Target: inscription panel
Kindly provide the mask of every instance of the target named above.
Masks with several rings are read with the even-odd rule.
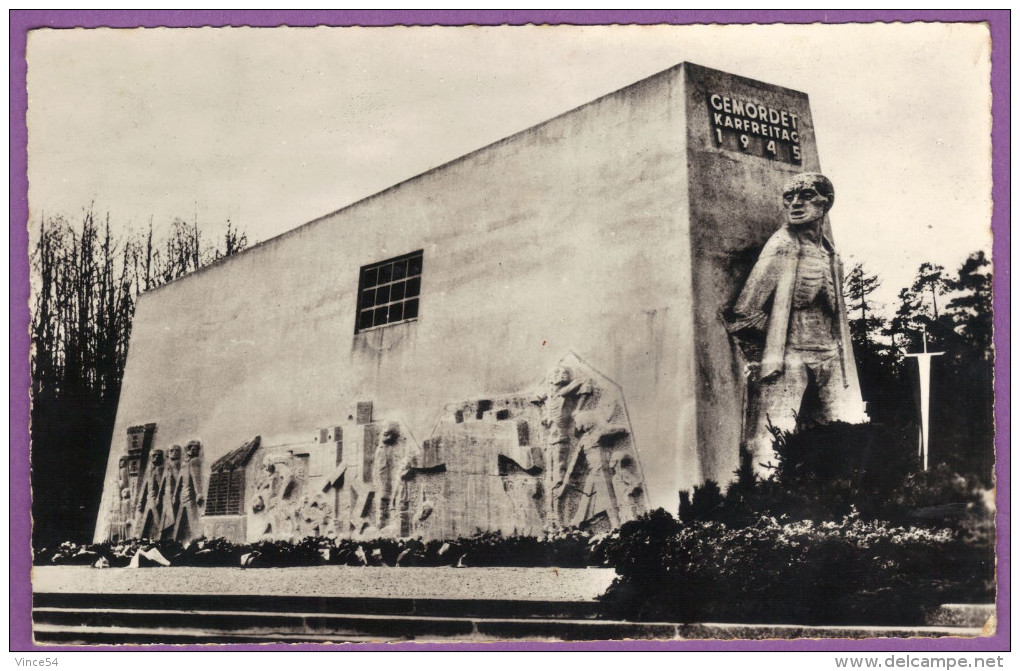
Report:
[[[755,101],[718,93],[710,92],[707,97],[711,122],[713,141],[716,147],[799,165],[802,159],[798,115],[789,111],[761,104]]]

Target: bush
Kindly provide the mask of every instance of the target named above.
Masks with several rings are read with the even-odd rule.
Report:
[[[680,519],[684,526],[671,540],[659,539],[659,549],[651,549],[640,536],[623,530],[613,543],[633,546],[635,551],[667,552],[669,556],[643,560],[650,566],[673,563],[676,568],[636,580],[627,572],[634,559],[620,560],[620,577],[606,595],[606,606],[620,617],[834,624],[921,624],[925,610],[952,601],[991,601],[994,597],[994,512],[990,494],[976,476],[959,476],[945,466],[917,473],[915,428],[834,423],[789,433],[774,432],[778,466],[767,479],[757,478],[747,455],[725,495],[712,481],[681,494]],[[662,527],[662,521],[644,520],[642,525]]]
[[[736,479],[723,494],[717,484],[710,481],[680,495],[679,519],[686,523],[709,521],[740,527],[755,523],[762,515],[799,520],[836,521],[856,511],[864,519],[915,525],[965,527],[987,516],[985,500],[989,494],[977,476],[959,476],[943,465],[926,472],[918,472],[916,460],[916,429],[909,426],[894,430],[875,424],[853,425],[836,422],[791,433],[776,432],[777,467],[766,480],[756,477],[748,455],[743,455]]]
[[[838,521],[818,522],[807,520],[792,522],[761,516],[755,524],[735,529],[714,521],[679,526],[665,511],[656,511],[613,532],[605,542],[606,557],[620,575],[602,598],[608,616],[626,619],[821,624],[922,624],[926,611],[946,602],[990,601],[994,596],[994,548],[969,542],[948,529],[936,530],[895,526],[885,522],[865,521],[854,513]]]

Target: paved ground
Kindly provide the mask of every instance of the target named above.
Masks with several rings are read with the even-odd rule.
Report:
[[[357,597],[590,601],[607,590],[615,575],[612,569],[495,568],[409,568],[326,566],[317,567],[244,569],[240,568],[168,567],[136,569],[75,567],[60,566],[56,567],[33,567],[32,578],[34,592],[53,592],[189,594],[236,594]]]

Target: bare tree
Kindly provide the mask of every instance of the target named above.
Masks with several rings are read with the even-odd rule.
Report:
[[[41,539],[88,535],[95,511],[82,504],[102,484],[91,480],[102,477],[101,461],[110,439],[126,361],[137,295],[195,270],[213,260],[239,252],[247,245],[246,235],[229,222],[222,248],[205,243],[197,224],[175,219],[165,240],[155,241],[152,219],[145,234],[113,234],[109,213],[101,223],[90,205],[75,224],[60,216],[43,217],[31,255],[32,291],[31,339],[33,479],[34,495],[33,512]]]

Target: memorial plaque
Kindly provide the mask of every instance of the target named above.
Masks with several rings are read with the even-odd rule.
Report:
[[[797,113],[784,109],[778,109],[755,101],[713,92],[708,95],[709,110],[712,120],[713,139],[718,147],[799,165],[802,159]]]

